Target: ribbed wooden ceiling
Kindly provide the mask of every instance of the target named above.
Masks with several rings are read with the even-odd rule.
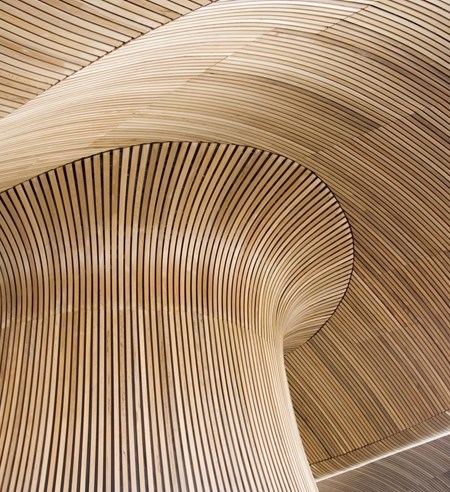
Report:
[[[0,396],[0,490],[207,490],[310,491],[314,483],[298,436],[283,365],[283,350],[296,348],[320,329],[342,299],[352,271],[352,239],[348,223],[334,196],[313,173],[289,159],[252,148],[221,144],[165,143],[113,150],[51,171],[0,194]]]
[[[178,17],[209,3],[215,0],[147,0],[131,1],[103,0],[99,1],[57,0],[1,0],[0,5],[0,118],[7,115],[29,100],[70,75],[127,42]]]
[[[450,267],[450,204],[448,199],[450,146],[450,48],[448,38],[450,23],[450,1],[435,0],[305,1],[301,0],[219,0],[128,43],[53,87],[0,122],[0,180],[3,189],[62,164],[114,147],[161,140],[182,140],[230,142],[262,148],[302,163],[318,175],[334,192],[349,219],[355,239],[355,270],[347,295],[331,320],[309,343],[285,356],[292,396],[306,450],[318,476],[378,454],[382,447],[435,433],[447,425],[446,411],[450,409],[450,296],[448,282]]]
[[[398,453],[362,467],[318,483],[319,492],[448,492],[450,488],[450,435],[433,441]]]
[[[388,454],[395,453],[407,448],[412,447],[417,443],[439,438],[442,435],[450,432],[450,412],[444,412],[409,428],[393,434],[381,440],[366,444],[347,453],[337,454],[331,459],[327,459],[314,461],[310,458],[310,462],[312,470],[315,476],[324,479],[334,476],[361,464],[376,459],[380,459]],[[314,445],[306,441],[306,446],[308,450],[314,449]],[[299,414],[297,403],[297,416],[300,421],[299,426],[304,425]],[[312,433],[304,432],[302,434],[304,440]],[[295,386],[291,383],[291,389]],[[318,430],[315,435],[319,435]]]

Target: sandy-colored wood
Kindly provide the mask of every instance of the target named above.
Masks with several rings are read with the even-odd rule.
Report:
[[[378,454],[378,446],[392,443],[450,410],[450,295],[448,281],[450,274],[450,210],[449,197],[450,123],[449,52],[450,4],[447,0],[293,1],[220,0],[139,37],[71,76],[0,121],[0,182],[2,190],[59,165],[112,148],[160,140],[232,142],[284,155],[314,171],[335,193],[351,224],[355,240],[355,272],[346,297],[328,324],[304,346],[289,353],[285,358],[293,403],[305,447],[313,468],[333,469],[344,455],[346,468],[357,462],[360,448]]]
[[[166,143],[120,149],[90,157],[39,176],[0,194],[0,279],[2,330],[0,361],[0,490],[99,490],[316,491],[298,433],[284,369],[283,350],[296,348],[321,328],[343,296],[352,271],[353,247],[349,226],[334,196],[313,173],[289,159],[251,148],[224,144]]]
[[[311,466],[314,476],[318,477],[322,480],[335,475],[343,473],[355,466],[375,460],[379,460],[392,453],[396,453],[413,446],[417,443],[436,439],[445,434],[450,434],[450,412],[443,412],[423,422],[376,442],[370,443],[346,453],[321,461],[313,462]]]
[[[448,492],[450,488],[450,435],[449,435],[398,453],[362,467],[323,481],[318,483],[319,492]]]
[[[0,5],[0,118],[5,116],[48,88],[120,46],[139,36],[209,3],[215,0],[164,0],[116,1],[40,0],[1,0]]]

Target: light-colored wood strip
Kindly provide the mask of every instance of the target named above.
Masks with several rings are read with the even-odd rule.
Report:
[[[10,335],[1,338],[2,368],[0,414],[0,437],[5,451],[0,454],[1,488],[96,490],[99,485],[122,490],[231,490],[280,491],[316,489],[297,431],[284,370],[283,353],[302,344],[325,323],[344,294],[352,272],[353,248],[350,229],[334,196],[312,172],[287,158],[249,147],[214,143],[171,142],[117,149],[68,164],[0,194],[0,266],[1,290],[9,307],[2,326]],[[39,339],[40,352],[29,352]]]
[[[205,0],[201,2],[164,0],[132,2],[100,1],[82,1],[26,0],[19,2],[12,0],[4,0],[0,6],[0,47],[2,54],[0,62],[9,63],[8,71],[11,75],[16,93],[12,89],[12,81],[0,79],[0,100],[5,99],[6,103],[0,109],[0,117],[5,116],[24,104],[49,86],[56,83],[131,40],[193,11],[200,7],[208,4],[211,0]],[[27,88],[30,82],[24,83],[19,79],[25,74],[37,88],[42,77],[46,78],[48,85],[34,90],[30,93]],[[17,90],[24,94],[18,99]]]

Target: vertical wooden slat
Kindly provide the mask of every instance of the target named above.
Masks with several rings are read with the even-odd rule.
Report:
[[[2,447],[0,462],[2,491],[23,488],[30,490],[245,490],[266,491],[316,490],[299,437],[284,371],[283,352],[303,343],[324,324],[342,297],[352,269],[353,251],[350,229],[334,196],[310,171],[285,158],[253,148],[212,143],[172,142],[112,150],[56,169],[0,194],[0,291],[8,308],[3,318],[1,346],[2,361],[0,431]],[[323,266],[327,272],[318,297],[314,282]]]

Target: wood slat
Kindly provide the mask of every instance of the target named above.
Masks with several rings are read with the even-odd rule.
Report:
[[[411,492],[447,492],[450,488],[450,466],[449,462],[450,450],[450,435],[440,438],[375,462],[332,478],[319,482],[318,487],[320,492],[378,492],[382,490],[388,492],[406,491]]]
[[[166,143],[136,146],[102,153],[53,170],[0,194],[0,291],[1,295],[0,382],[0,490],[202,490],[307,491],[316,489],[298,434],[283,364],[283,351],[298,347],[322,327],[344,294],[352,271],[353,249],[350,228],[334,196],[313,173],[289,159],[253,148],[211,143]]]
[[[309,461],[330,470],[346,455],[345,467],[359,463],[359,448],[378,454],[381,443],[394,445],[392,437],[404,435],[450,410],[450,353],[449,318],[450,237],[449,168],[450,153],[449,70],[450,56],[448,38],[450,3],[446,0],[295,1],[221,0],[145,34],[79,71],[0,121],[0,181],[2,190],[63,164],[115,147],[159,141],[206,141],[232,143],[264,149],[298,162],[315,172],[336,195],[352,227],[355,243],[355,270],[347,295],[327,325],[305,345],[289,353],[285,359],[294,407]]]
[[[344,473],[356,466],[378,460],[383,459],[386,455],[395,454],[424,441],[437,439],[443,435],[450,433],[450,412],[444,412],[434,417],[379,441],[373,442],[338,456],[320,461],[311,464],[312,471],[316,477],[320,477],[320,480],[325,480],[335,475]]]
[[[120,46],[141,35],[157,28],[214,0],[156,0],[128,1],[28,0],[2,0],[0,6],[0,118],[6,116],[34,97],[58,82]]]

